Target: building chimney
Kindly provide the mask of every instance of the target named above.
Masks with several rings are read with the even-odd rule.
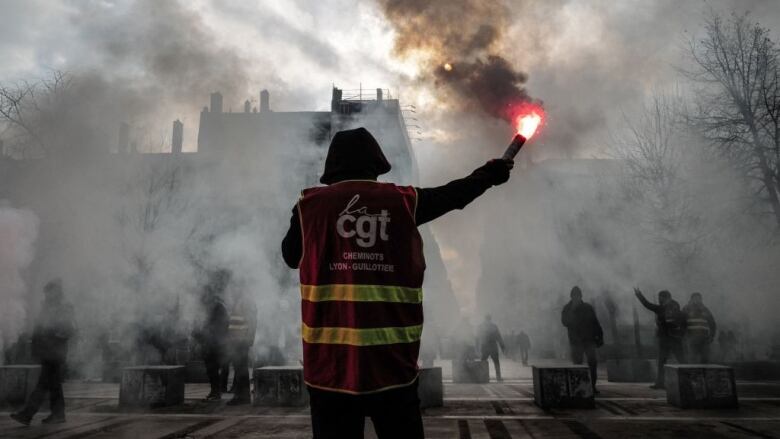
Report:
[[[377,88],[376,91],[376,97],[377,101],[381,103],[383,100],[383,91],[381,88]]]
[[[119,137],[117,151],[119,153],[129,153],[129,124],[125,122],[121,122],[119,129]]]
[[[339,109],[341,100],[342,100],[342,90],[335,87],[334,87],[332,91],[332,111],[336,113]]]
[[[210,113],[222,113],[223,98],[220,92],[215,92],[210,95]]]
[[[246,113],[250,113],[251,111],[251,104],[249,100],[246,100],[244,104],[244,112]]]
[[[270,95],[268,91],[263,89],[260,93],[260,112],[262,113],[266,112],[270,112]]]
[[[183,144],[183,123],[177,119],[173,122],[172,143],[172,147],[171,149],[172,153],[181,153]]]

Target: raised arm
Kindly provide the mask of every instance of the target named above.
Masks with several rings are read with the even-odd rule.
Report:
[[[652,303],[647,300],[639,289],[634,288],[635,295],[643,306],[652,312],[657,313],[661,311],[662,307],[658,305]]]
[[[416,222],[418,226],[431,221],[455,209],[462,209],[491,187],[506,182],[509,178],[510,170],[514,167],[514,162],[499,159],[495,159],[476,169],[467,177],[451,181],[445,185],[432,188],[417,188],[418,199],[417,201]]]

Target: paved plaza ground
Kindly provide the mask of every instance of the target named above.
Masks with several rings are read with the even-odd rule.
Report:
[[[486,439],[531,438],[681,438],[780,438],[780,382],[738,382],[740,409],[722,410],[682,410],[668,405],[663,391],[649,389],[647,384],[625,384],[609,383],[601,376],[600,393],[594,410],[542,410],[534,405],[530,369],[511,362],[503,362],[508,379],[502,383],[478,384],[452,384],[445,362],[444,407],[424,410],[425,429],[427,438]],[[226,399],[219,403],[201,402],[208,390],[205,384],[187,384],[184,405],[170,408],[133,412],[119,411],[118,406],[119,384],[68,382],[65,387],[68,423],[54,426],[39,425],[43,415],[38,414],[30,427],[21,426],[8,418],[9,408],[0,409],[0,438],[61,439],[92,438],[311,438],[308,408],[225,407]],[[375,437],[369,420],[366,427],[366,439]]]

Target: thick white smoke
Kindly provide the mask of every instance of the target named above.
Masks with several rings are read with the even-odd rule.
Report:
[[[26,319],[27,286],[24,281],[23,271],[32,262],[35,252],[35,243],[38,233],[39,222],[37,217],[31,210],[14,208],[0,199],[0,352],[16,341],[18,335],[25,329]],[[0,357],[0,364],[4,363],[4,358]]]

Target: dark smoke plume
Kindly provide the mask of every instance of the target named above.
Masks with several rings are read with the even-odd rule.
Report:
[[[422,56],[423,80],[434,84],[440,101],[468,111],[478,109],[494,117],[511,120],[513,107],[521,103],[532,101],[524,86],[528,75],[518,70],[500,54],[504,32],[510,12],[508,5],[504,1],[452,0],[378,0],[382,10],[397,32],[394,51],[399,57]]]

